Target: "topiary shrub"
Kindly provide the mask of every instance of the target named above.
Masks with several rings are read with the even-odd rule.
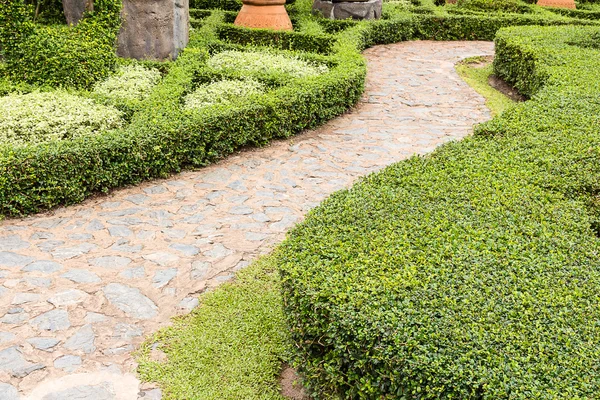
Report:
[[[28,94],[12,94],[0,98],[0,144],[29,144],[60,140],[70,139],[93,134],[122,126],[121,114],[116,108],[95,104],[93,100],[73,95],[60,91],[51,92],[36,92]]]
[[[266,91],[265,85],[252,79],[247,79],[243,80],[224,80],[212,83],[202,85],[193,92],[185,97],[185,109],[199,109],[216,104],[227,105],[239,100],[243,100],[251,96],[261,94]]]
[[[140,101],[145,99],[160,80],[162,75],[157,69],[151,68],[146,68],[140,65],[135,64],[124,66],[118,69],[116,73],[105,80],[97,83],[94,87],[93,93],[117,101]]]
[[[531,12],[530,6],[518,0],[457,0],[457,6],[461,8],[477,11],[491,11],[500,12],[523,13]]]
[[[120,23],[120,0],[97,0],[96,11],[86,16],[76,27],[56,26],[42,26],[33,24],[27,7],[18,0],[0,0],[0,23],[4,26],[0,32],[2,49],[6,64],[6,73],[13,80],[42,86],[87,88],[97,81],[107,77],[114,68],[116,61],[116,57],[114,48]]]
[[[208,60],[207,65],[211,68],[217,71],[225,71],[230,70],[251,73],[276,73],[288,75],[297,78],[319,75],[328,72],[328,66],[321,64],[313,64],[295,57],[290,57],[279,54],[272,54],[261,52],[247,52],[231,50],[216,54]]]

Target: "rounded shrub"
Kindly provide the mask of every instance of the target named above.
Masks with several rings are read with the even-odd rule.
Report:
[[[257,81],[249,79],[243,80],[224,80],[212,83],[202,85],[193,92],[185,97],[185,109],[198,109],[216,104],[230,104],[236,101],[242,100],[250,96],[264,93],[266,89],[265,85]]]
[[[156,69],[150,68],[146,68],[140,65],[134,64],[121,67],[116,73],[105,80],[98,83],[94,87],[93,92],[97,94],[114,100],[129,101],[142,100],[146,98],[161,78],[161,73]]]
[[[27,94],[12,94],[0,98],[0,143],[9,144],[27,144],[69,139],[93,134],[122,126],[121,113],[115,108],[96,104],[93,100],[69,94],[65,92],[56,91],[54,92],[35,92]]]
[[[217,54],[210,58],[207,63],[208,66],[218,71],[225,71],[229,70],[253,73],[279,73],[298,78],[320,75],[328,71],[328,66],[321,64],[317,64],[308,62],[296,57],[260,52],[229,50]]]

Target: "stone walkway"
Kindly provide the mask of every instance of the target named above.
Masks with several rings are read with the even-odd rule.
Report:
[[[136,365],[131,353],[147,335],[168,323],[171,316],[187,312],[198,304],[196,295],[231,278],[235,271],[247,265],[260,254],[268,252],[303,215],[332,192],[350,186],[358,177],[410,156],[429,152],[439,145],[469,135],[474,124],[490,118],[483,100],[456,75],[453,64],[466,57],[493,54],[493,44],[481,42],[427,42],[423,41],[375,47],[365,52],[370,67],[364,99],[355,109],[320,128],[266,148],[238,153],[213,166],[125,189],[66,208],[20,220],[0,222],[0,383],[0,400],[23,398],[53,400],[72,398],[101,400],[116,399],[128,400],[160,398],[160,391],[140,386],[135,376]]]

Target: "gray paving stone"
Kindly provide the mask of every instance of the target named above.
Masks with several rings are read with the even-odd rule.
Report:
[[[207,279],[207,275],[213,265],[209,262],[203,261],[195,261],[192,265],[191,274],[191,278],[197,280]]]
[[[137,232],[136,237],[141,240],[154,240],[156,236],[155,232],[153,231],[144,230]]]
[[[81,351],[87,354],[94,352],[96,350],[95,341],[95,334],[91,324],[87,324],[81,328],[65,342],[64,347],[69,350],[74,351]]]
[[[0,317],[0,323],[8,325],[20,325],[27,321],[29,318],[29,314],[24,312],[16,313],[11,313],[9,309],[9,312],[5,314],[1,319]]]
[[[237,180],[226,186],[229,188],[236,191],[247,191],[247,187],[245,186],[241,180]]]
[[[132,235],[133,233],[130,229],[124,226],[112,226],[108,228],[109,234],[113,237],[128,237]]]
[[[44,261],[36,261],[22,268],[23,271],[28,272],[40,272],[50,274],[59,271],[63,269],[62,265],[56,262],[43,260]]]
[[[253,241],[262,241],[269,237],[271,235],[267,234],[252,232],[246,232],[245,235],[246,240]]]
[[[53,351],[55,346],[61,341],[57,339],[50,337],[36,337],[27,339],[27,342],[31,344],[34,348],[48,352]]]
[[[115,327],[113,331],[113,337],[122,339],[129,340],[135,337],[143,336],[143,330],[139,327],[135,325],[123,323],[118,323]]]
[[[89,283],[97,283],[101,281],[100,277],[96,274],[90,271],[85,270],[81,269],[73,269],[61,275],[64,278],[72,281],[76,283],[86,284]]]
[[[66,306],[75,304],[80,303],[86,300],[90,296],[85,292],[78,289],[67,289],[67,290],[57,293],[50,297],[47,301],[52,304],[56,307]]]
[[[181,239],[185,237],[186,235],[186,231],[178,229],[164,229],[162,232],[168,237],[174,239]]]
[[[190,257],[198,254],[199,253],[199,249],[195,246],[184,244],[175,243],[171,245],[170,244],[169,248],[180,252],[186,256]]]
[[[254,211],[251,207],[245,206],[234,206],[229,209],[229,214],[236,215],[248,215],[253,213]]]
[[[93,235],[89,234],[71,234],[73,235],[69,235],[69,239],[74,240],[80,241],[83,240],[91,240],[93,239]]]
[[[82,243],[77,245],[68,247],[54,249],[52,252],[53,257],[57,259],[65,260],[77,257],[88,253],[92,250],[96,249],[98,247],[94,244],[90,243]]]
[[[81,357],[72,355],[65,355],[60,357],[55,360],[53,364],[55,368],[62,369],[69,373],[75,372],[81,365],[82,361]],[[42,398],[46,400],[49,399],[56,399],[56,400],[60,399],[62,400],[71,399],[71,397],[66,397],[63,395],[63,397],[50,397],[47,395]],[[66,391],[64,392],[60,392],[64,394]]]
[[[89,260],[90,264],[96,267],[102,268],[113,269],[120,269],[124,268],[129,265],[133,261],[129,258],[120,256],[103,256]]]
[[[34,293],[17,293],[13,298],[11,304],[15,305],[19,305],[34,302],[38,302],[41,298],[40,294]]]
[[[16,336],[14,333],[0,331],[0,345],[15,340]]]
[[[18,391],[15,387],[9,384],[5,383],[0,383],[0,399],[5,400],[19,400],[20,398]]]
[[[10,274],[10,272],[6,270],[0,270],[0,278],[5,278],[9,276]]]
[[[7,236],[0,237],[0,251],[16,251],[28,248],[31,246],[27,241],[23,241],[19,235],[9,235]]]
[[[182,299],[180,303],[178,304],[178,308],[188,311],[190,311],[197,307],[199,305],[199,301],[198,298],[194,297],[187,297],[183,299]]]
[[[117,201],[107,201],[103,203],[99,206],[103,209],[113,209],[119,207],[121,204],[121,202]]]
[[[44,252],[49,253],[56,248],[65,244],[65,242],[60,240],[47,240],[37,245],[37,246],[40,250]]]
[[[173,265],[179,262],[179,257],[173,254],[164,252],[156,252],[148,255],[144,255],[143,258],[149,261],[151,261],[161,266],[165,267]]]
[[[55,235],[49,232],[35,232],[30,236],[30,240],[39,240],[52,239],[54,236]]]
[[[99,231],[105,229],[105,227],[101,222],[97,220],[92,220],[88,225],[86,229],[88,231],[94,232]]]
[[[134,349],[133,345],[129,344],[127,345],[126,345],[114,348],[107,349],[103,351],[104,354],[108,356],[115,355],[119,355],[123,354],[128,353],[134,350]]]
[[[44,330],[53,332],[60,331],[68,329],[71,325],[67,311],[58,309],[55,309],[42,314],[35,318],[30,320],[30,324],[35,327],[39,330]]]
[[[23,280],[29,284],[29,285],[37,287],[49,288],[52,284],[52,280],[50,278],[34,277],[28,277]]]
[[[143,204],[152,198],[143,194],[135,194],[137,195],[132,195],[125,198],[125,200],[126,200],[137,205],[139,205]]]
[[[149,319],[156,316],[158,308],[150,299],[142,294],[139,289],[116,283],[113,283],[106,286],[103,290],[106,297],[109,302],[129,316],[140,319]]]
[[[28,264],[36,260],[31,257],[26,256],[12,252],[4,251],[0,251],[0,266],[9,267],[23,267]]]
[[[115,252],[133,254],[138,253],[142,250],[143,246],[141,244],[135,245],[130,245],[130,242],[124,239],[120,239],[109,248]]]
[[[197,224],[201,222],[205,219],[205,216],[202,214],[195,214],[184,218],[183,222],[187,224]]]
[[[33,224],[34,227],[36,227],[44,229],[53,229],[57,227],[62,224],[64,224],[70,221],[70,219],[66,218],[55,218],[53,219],[40,221]]]
[[[107,316],[104,315],[99,313],[91,312],[87,312],[85,317],[84,320],[86,323],[96,323],[103,322],[107,320]]]
[[[4,371],[17,378],[23,378],[32,372],[46,367],[42,364],[29,362],[24,358],[21,349],[18,347],[14,346],[0,351],[0,371]]]
[[[134,215],[143,211],[145,209],[141,208],[126,208],[128,209],[123,209],[112,211],[107,212],[99,213],[100,216],[117,217],[126,217],[124,216]]]
[[[227,248],[223,245],[219,243],[216,243],[210,250],[203,252],[203,255],[210,258],[217,259],[223,258],[234,253],[233,251]]]
[[[162,400],[162,393],[161,389],[157,388],[149,390],[147,390],[142,392],[143,395],[138,398],[138,400]]]
[[[137,279],[142,278],[146,276],[145,268],[140,266],[141,267],[136,267],[128,269],[125,270],[120,273],[119,272],[119,276],[127,279]]]
[[[107,222],[112,225],[119,226],[133,226],[143,224],[143,222],[140,218],[134,217],[124,217],[122,218],[117,218],[108,220]]]
[[[161,194],[166,192],[168,190],[162,186],[156,185],[143,189],[143,191],[147,194]]]
[[[271,221],[270,217],[268,216],[264,213],[256,213],[251,216],[255,221],[260,222],[267,222]]]
[[[165,286],[173,279],[177,276],[178,270],[175,268],[169,268],[171,269],[158,270],[155,274],[152,281],[154,287],[161,288]]]

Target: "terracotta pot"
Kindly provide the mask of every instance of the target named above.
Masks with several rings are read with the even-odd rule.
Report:
[[[242,0],[243,5],[234,23],[236,25],[251,28],[263,28],[279,30],[292,30],[293,26],[285,8],[285,0]]]
[[[576,9],[576,5],[574,1],[575,0],[538,0],[537,5],[542,6],[548,7],[563,8]]]

